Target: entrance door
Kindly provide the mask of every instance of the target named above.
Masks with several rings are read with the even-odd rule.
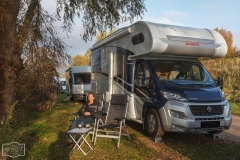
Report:
[[[139,62],[137,62],[135,68],[134,85],[134,98],[136,118],[142,120],[142,111],[143,105],[146,99],[149,98],[149,87],[150,73],[145,62],[141,61]]]

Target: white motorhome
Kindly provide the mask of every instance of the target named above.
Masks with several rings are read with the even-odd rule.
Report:
[[[59,79],[59,83],[61,87],[60,91],[62,92],[66,92],[66,78],[64,78],[60,77]]]
[[[66,94],[72,98],[74,100],[85,100],[86,98],[86,94],[90,91],[91,91],[90,77],[91,75],[91,66],[72,66],[68,69],[67,69],[65,73],[66,77]]]
[[[214,80],[206,69],[199,61],[199,57],[212,58],[224,57],[227,52],[227,46],[223,37],[216,31],[209,29],[203,29],[178,26],[139,21],[128,27],[122,28],[93,45],[91,49],[92,53],[92,72],[91,79],[92,91],[105,94],[105,108],[108,108],[109,98],[112,93],[123,94],[127,94],[129,97],[127,118],[128,120],[143,124],[143,128],[153,137],[161,137],[165,131],[170,132],[207,132],[211,134],[218,133],[229,128],[232,121],[232,117],[229,103],[225,98],[225,94],[221,91],[223,82],[221,78]]]

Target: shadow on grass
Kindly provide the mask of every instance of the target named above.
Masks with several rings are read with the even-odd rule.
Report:
[[[154,150],[152,151],[167,150],[171,153],[175,153],[175,155],[167,154],[163,157],[159,156],[164,159],[170,159],[174,158],[175,159],[216,159],[240,159],[240,144],[235,142],[231,142],[220,139],[214,139],[210,137],[205,134],[189,133],[181,133],[167,132],[162,136],[163,141],[158,143],[154,143],[147,133],[142,129],[142,125],[132,122],[127,121],[128,126],[146,138],[147,140],[140,142],[140,145],[148,146]],[[134,143],[139,143],[137,141],[138,137],[133,137]]]
[[[48,151],[48,158],[51,159],[62,159],[67,160],[71,158],[69,158],[69,154],[71,150],[71,149],[65,146],[67,141],[66,137],[66,133],[64,132],[59,132],[58,135],[57,139],[54,143],[53,141],[49,146]]]

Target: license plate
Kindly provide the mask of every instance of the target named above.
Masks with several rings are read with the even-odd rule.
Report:
[[[201,122],[201,128],[209,128],[216,127],[220,127],[220,121],[207,121],[205,122]]]

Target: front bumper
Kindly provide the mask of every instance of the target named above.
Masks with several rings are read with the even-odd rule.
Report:
[[[224,130],[229,129],[232,122],[231,108],[229,102],[226,100],[221,102],[207,103],[202,103],[182,102],[170,100],[165,105],[165,106],[159,109],[159,113],[161,116],[161,120],[164,131],[175,132],[200,132],[207,131]],[[193,115],[189,106],[193,106],[192,105],[204,106],[213,105],[222,105],[224,106],[223,110],[223,114],[219,115],[207,115],[195,116]],[[202,122],[205,123],[210,124],[210,125],[210,127],[206,126],[203,127],[201,126]],[[211,123],[219,123],[220,125],[215,127],[211,125]]]

